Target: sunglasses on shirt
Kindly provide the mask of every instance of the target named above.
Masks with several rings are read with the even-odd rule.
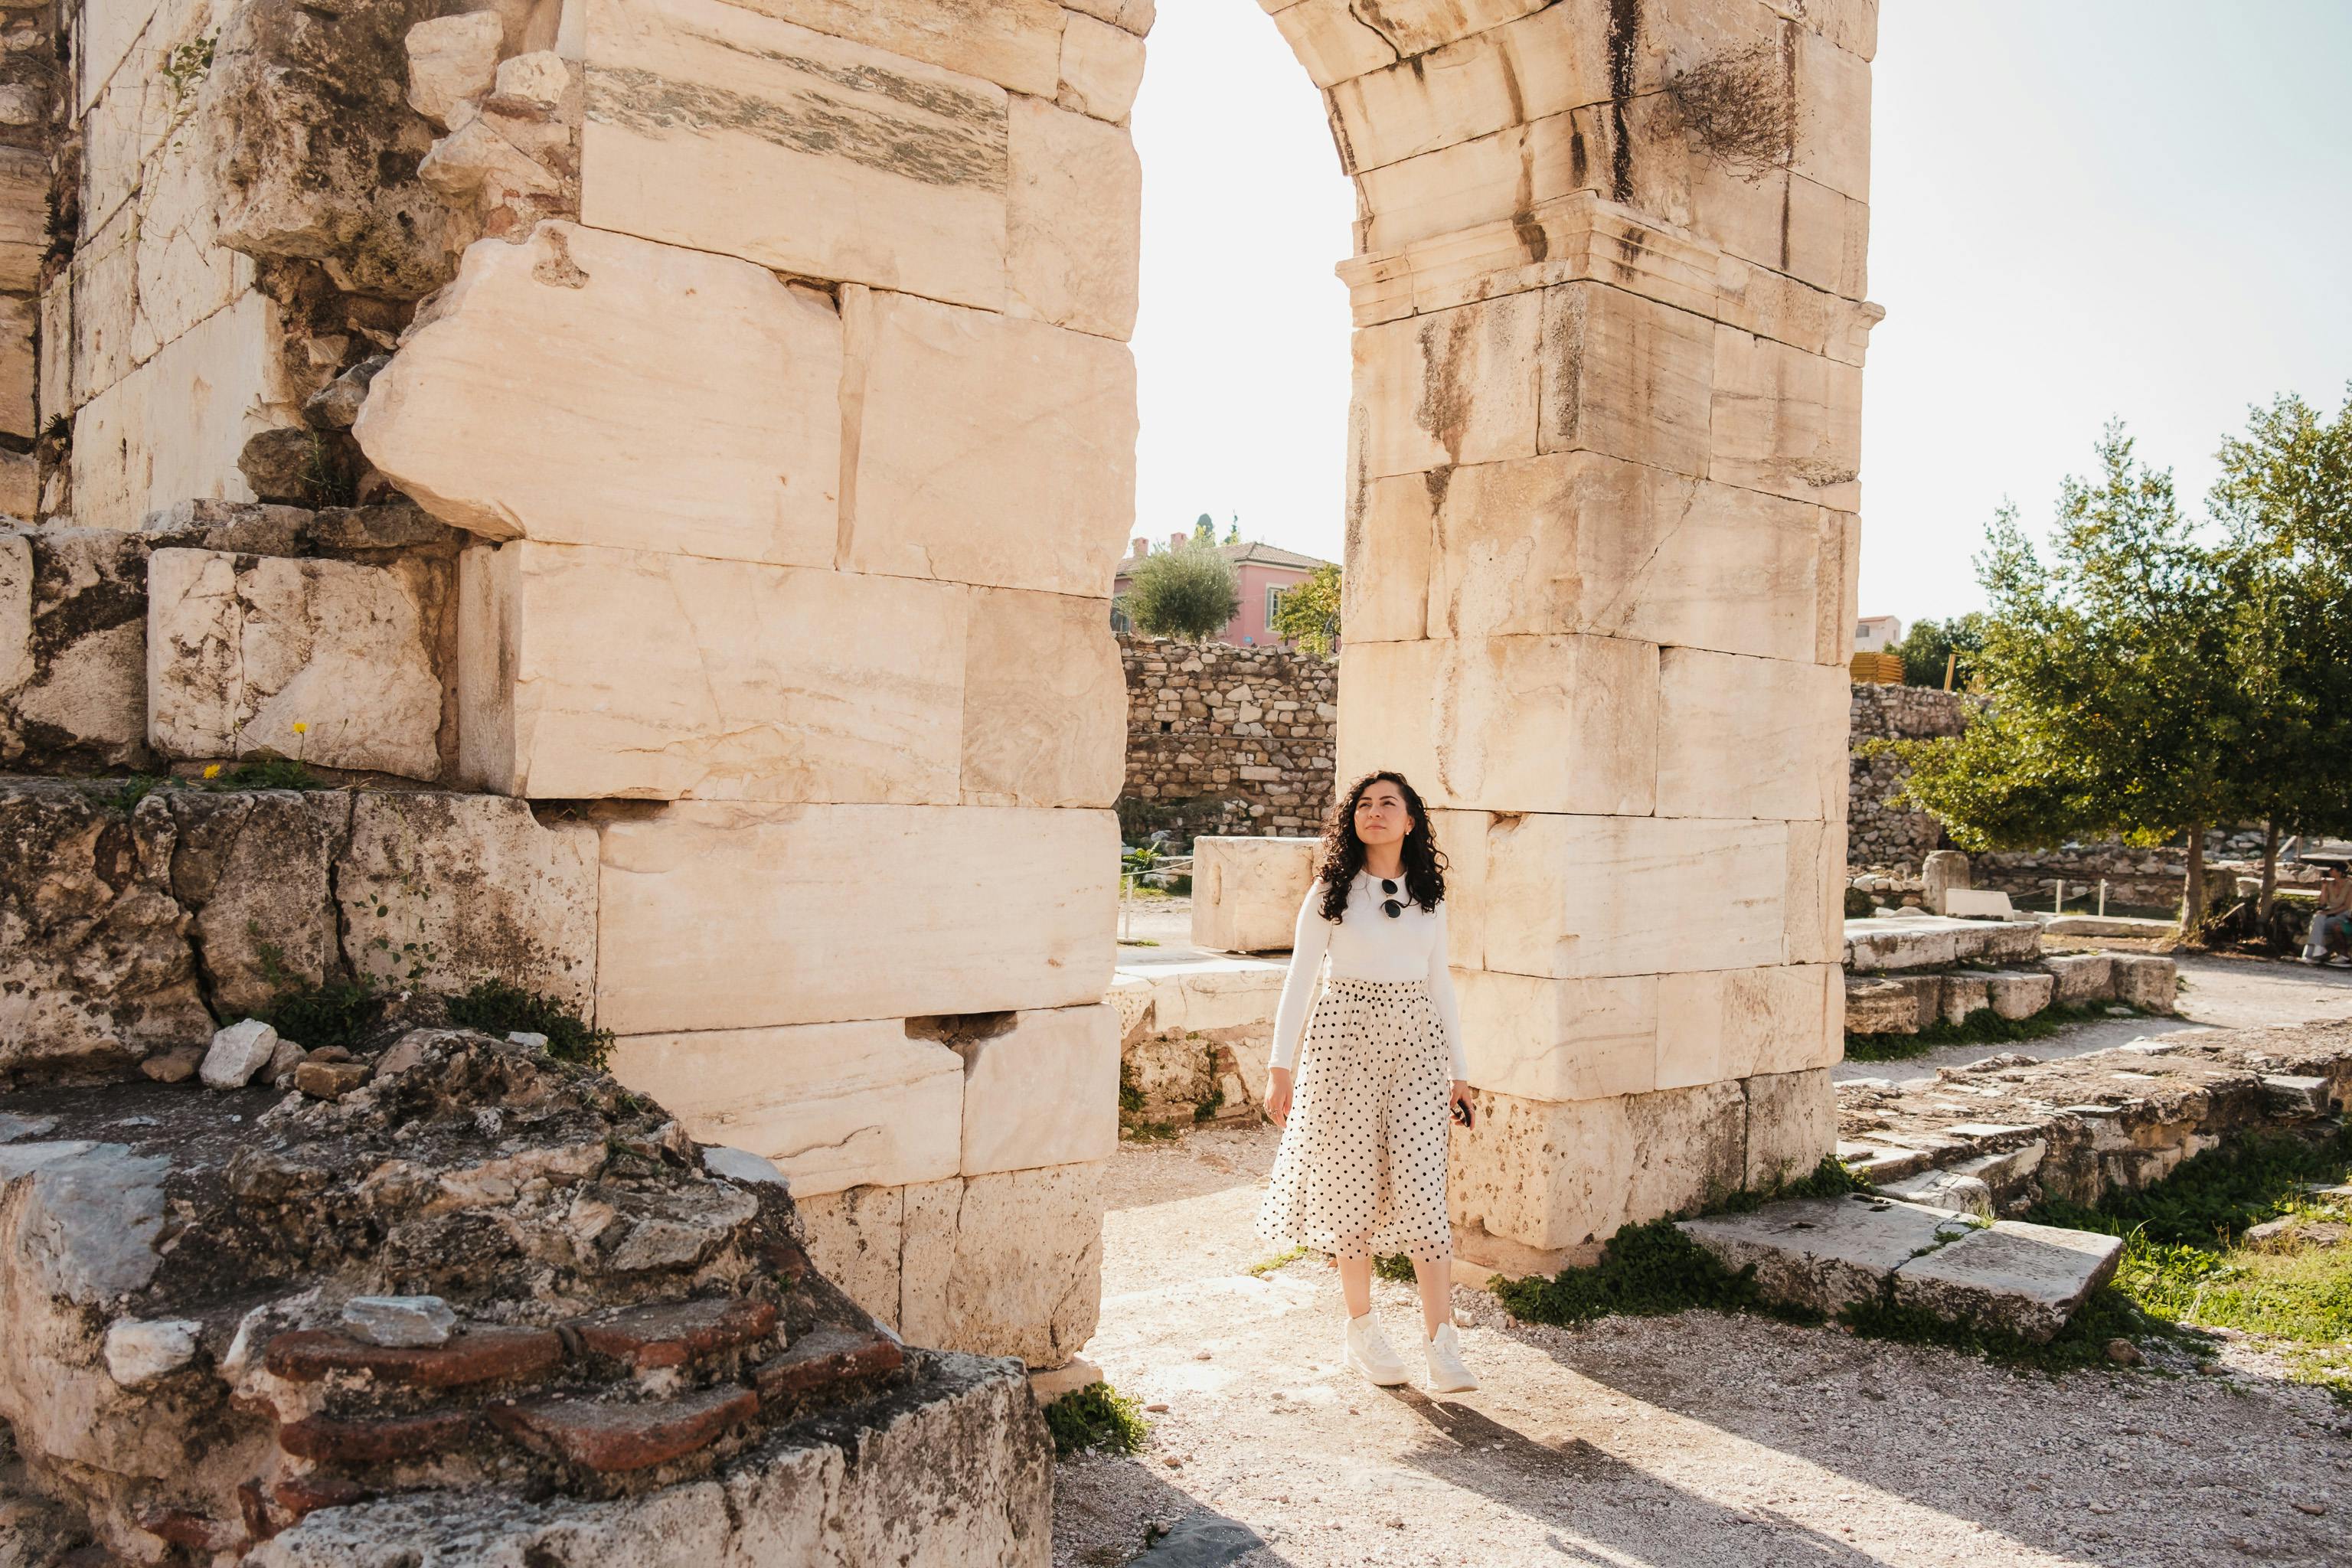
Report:
[[[1401,917],[1402,903],[1392,896],[1398,892],[1398,885],[1395,879],[1383,878],[1380,880],[1383,893],[1391,896],[1385,899],[1381,906],[1388,916],[1392,919]]]

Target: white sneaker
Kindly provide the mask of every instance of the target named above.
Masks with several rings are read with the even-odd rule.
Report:
[[[1475,1391],[1480,1385],[1461,1357],[1458,1331],[1451,1321],[1442,1325],[1425,1346],[1429,1393],[1437,1394]]]
[[[1409,1375],[1406,1366],[1383,1334],[1374,1316],[1370,1313],[1348,1320],[1345,1336],[1344,1362],[1375,1384],[1386,1386],[1405,1384]]]

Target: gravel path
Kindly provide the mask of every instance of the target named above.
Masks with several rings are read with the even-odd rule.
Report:
[[[2221,1378],[2139,1372],[2021,1376],[1960,1355],[1711,1313],[1607,1321],[1573,1331],[1509,1324],[1491,1296],[1456,1291],[1466,1355],[1486,1382],[1480,1393],[1433,1401],[1414,1390],[1375,1390],[1336,1364],[1341,1310],[1334,1271],[1311,1257],[1255,1279],[1244,1270],[1273,1250],[1250,1229],[1278,1134],[1263,1127],[1201,1130],[1173,1144],[1123,1146],[1111,1165],[1101,1327],[1087,1351],[1119,1390],[1167,1406],[1138,1459],[1080,1457],[1060,1466],[1056,1494],[1056,1568],[1129,1563],[1286,1564],[1567,1564],[1706,1568],[2124,1564],[2352,1563],[2352,1415],[2318,1390],[2289,1384],[2249,1344],[2226,1346]],[[1212,1524],[1222,1515],[1252,1529],[1264,1544],[1242,1555],[1141,1552],[1147,1525]],[[1410,1346],[1415,1315],[1409,1288],[1381,1282],[1376,1307],[1400,1347]]]

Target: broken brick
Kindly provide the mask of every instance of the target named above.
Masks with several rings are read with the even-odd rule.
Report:
[[[852,1392],[855,1386],[871,1384],[900,1369],[904,1353],[898,1342],[877,1331],[827,1327],[814,1330],[793,1342],[783,1352],[753,1369],[752,1378],[763,1405],[803,1401],[819,1394]]]
[[[635,1405],[604,1404],[559,1396],[497,1407],[488,1412],[492,1423],[530,1444],[585,1468],[604,1473],[636,1470],[669,1462],[707,1447],[730,1426],[757,1417],[760,1399],[749,1389],[726,1385],[669,1400]]]
[[[777,1315],[773,1303],[753,1300],[709,1300],[627,1309],[596,1315],[572,1325],[585,1349],[628,1363],[638,1371],[680,1366],[698,1359],[756,1342],[773,1332]]]
[[[391,1347],[365,1344],[331,1330],[297,1331],[273,1338],[265,1352],[265,1364],[271,1373],[296,1382],[313,1382],[337,1372],[372,1373],[384,1381],[417,1388],[452,1387],[530,1375],[555,1367],[563,1357],[562,1342],[553,1331],[475,1325],[438,1347]]]
[[[366,1489],[344,1478],[324,1474],[310,1474],[280,1481],[272,1488],[272,1500],[295,1521],[324,1508],[346,1506],[366,1500],[371,1494]]]
[[[231,1550],[244,1542],[245,1529],[185,1510],[169,1510],[148,1513],[140,1520],[141,1529],[173,1545],[197,1551],[216,1552]]]
[[[462,1410],[436,1410],[416,1415],[366,1420],[344,1420],[324,1415],[310,1415],[279,1429],[278,1445],[289,1455],[326,1463],[349,1464],[383,1464],[421,1459],[443,1452],[463,1441],[474,1427],[474,1414]]]

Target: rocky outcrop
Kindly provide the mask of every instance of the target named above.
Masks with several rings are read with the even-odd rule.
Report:
[[[282,990],[363,979],[392,992],[455,994],[492,977],[551,996],[586,1019],[593,1010],[596,874],[592,830],[581,824],[540,825],[522,801],[434,793],[159,788],[22,779],[0,784],[0,1083],[132,1076],[143,1062],[205,1041],[219,1023],[264,1008]]]
[[[287,1564],[479,1562],[483,1534],[524,1552],[533,1541],[634,1542],[630,1562],[787,1563],[848,1544],[892,1561],[923,1541],[925,1561],[1044,1562],[1051,1454],[1017,1363],[906,1348],[815,1270],[781,1181],[719,1178],[666,1111],[603,1075],[478,1033],[424,1030],[380,1040],[323,1094],[168,1087],[45,1091],[0,1102],[1,1289],[12,1331],[0,1339],[0,1406],[34,1488],[80,1510],[98,1541],[129,1561],[163,1562],[174,1548]]]

